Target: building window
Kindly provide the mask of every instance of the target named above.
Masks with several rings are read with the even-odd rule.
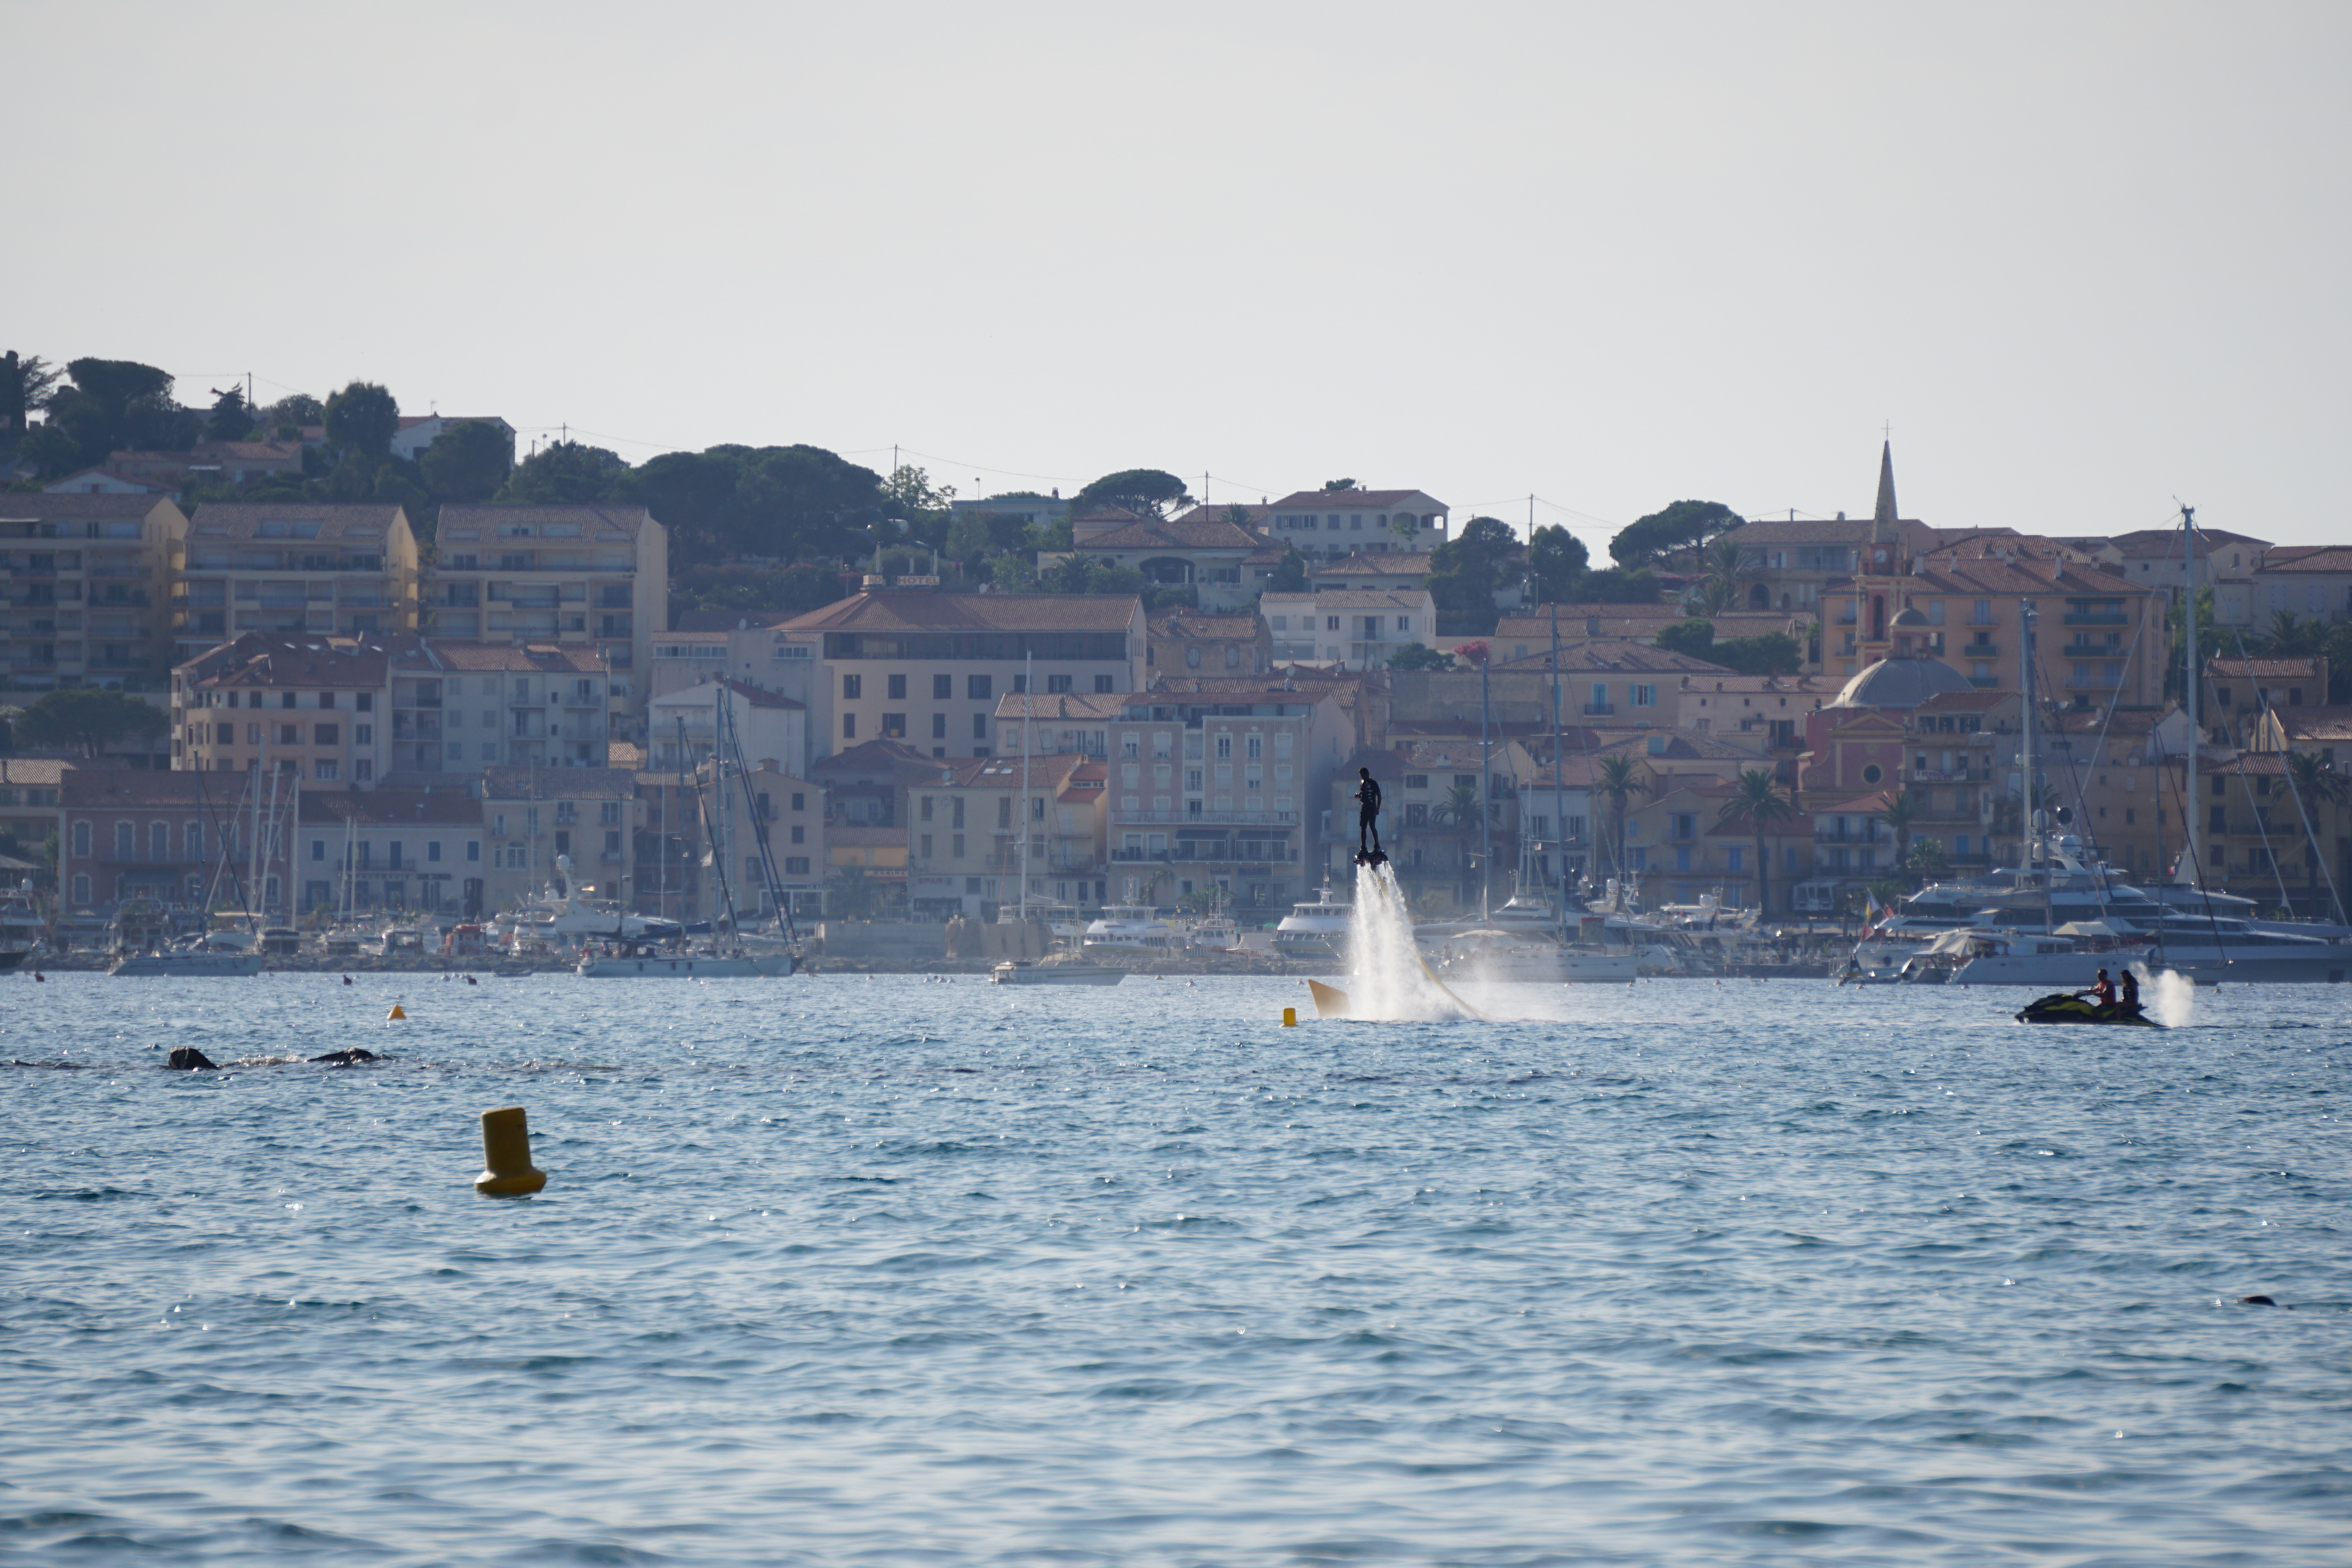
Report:
[[[1655,706],[1655,685],[1635,685],[1631,687],[1631,704],[1636,707]]]
[[[358,724],[353,726],[355,745],[364,746],[373,745],[373,726],[369,724]]]
[[[972,738],[976,741],[984,741],[988,735],[988,716],[984,713],[974,713],[972,716]],[[987,677],[973,677],[974,680],[982,680]]]
[[[1068,674],[1048,674],[1046,690],[1049,695],[1067,694],[1073,691],[1073,677]]]
[[[790,841],[794,844],[802,844],[805,842],[805,829],[803,825],[795,824],[790,828]]]
[[[992,678],[990,674],[968,674],[967,682],[968,698],[971,700],[987,700],[992,696]]]
[[[903,739],[907,733],[906,715],[902,713],[885,713],[881,717],[881,734],[884,737]]]
[[[480,859],[480,845],[479,841],[468,841],[467,844],[467,860],[470,862],[478,862]]]
[[[72,852],[79,858],[89,858],[92,855],[91,825],[88,821],[78,821],[72,826]]]
[[[862,675],[855,674],[846,674],[842,676],[842,695],[845,700],[858,700],[862,695]]]
[[[907,676],[903,674],[892,674],[886,676],[887,689],[887,695],[889,700],[906,700],[908,685]]]
[[[842,716],[843,725],[842,734],[844,739],[855,739],[856,735],[856,716],[855,713],[845,713]],[[856,677],[845,677],[845,679],[854,679]]]
[[[1114,691],[1113,677],[1108,674],[1097,674],[1094,678],[1094,692],[1098,695],[1106,695]]]
[[[931,724],[931,737],[935,739],[943,739],[947,737],[948,716],[943,711],[932,714]]]
[[[91,877],[86,873],[77,873],[72,880],[72,900],[76,905],[86,906],[91,902]]]
[[[115,832],[115,860],[127,862],[133,859],[135,852],[134,831],[131,823],[124,821],[117,821]]]
[[[355,760],[352,778],[356,781],[364,782],[373,780],[373,760],[363,758]]]
[[[938,674],[932,677],[932,697],[936,700],[950,700],[952,696],[952,674]]]
[[[319,781],[328,782],[338,781],[340,773],[339,762],[330,759],[320,759],[314,763],[314,779]]]

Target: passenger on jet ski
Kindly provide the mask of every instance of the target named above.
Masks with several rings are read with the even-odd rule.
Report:
[[[2138,982],[2133,971],[2126,966],[2119,973],[2121,991],[2117,1011],[2126,1016],[2137,1017],[2141,1010]]]

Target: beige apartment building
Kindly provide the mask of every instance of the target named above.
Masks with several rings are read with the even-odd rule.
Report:
[[[187,518],[170,499],[152,496],[82,494],[0,495],[0,627],[7,655],[7,689],[35,691],[76,685],[116,685],[130,690],[162,691],[173,663],[173,581],[184,551]]]
[[[1134,691],[1146,682],[1147,622],[1140,598],[1107,595],[949,594],[922,590],[868,591],[770,629],[772,646],[814,643],[829,688],[828,734],[811,742],[822,757],[877,738],[898,742],[943,759],[1002,755],[1018,739],[1001,735],[996,713],[1003,695],[1022,692],[1031,675],[1040,695],[1114,695]]]
[[[408,634],[344,637],[248,632],[185,663],[175,672],[172,694],[172,766],[183,769],[237,773],[258,765],[298,774],[311,787],[428,786],[472,779],[492,766],[601,768],[607,754],[608,677],[596,649],[583,645],[442,643]]]
[[[460,641],[549,643],[590,648],[610,674],[614,737],[634,740],[650,688],[651,641],[667,623],[667,529],[642,507],[485,504],[444,506],[437,523],[434,562],[423,595],[426,629],[438,637]]]
[[[1425,553],[1448,541],[1450,507],[1425,493],[1415,490],[1370,490],[1356,488],[1335,491],[1301,491],[1286,496],[1265,507],[1265,527],[1276,545],[1294,547],[1311,560],[1340,559],[1369,551],[1405,550]]]
[[[489,864],[484,874],[483,908],[491,912],[512,907],[525,896],[554,885],[598,900],[616,900],[630,907],[635,896],[633,838],[645,821],[634,775],[625,769],[499,766],[484,770],[479,805],[482,834]]]
[[[910,785],[907,888],[910,912],[919,916],[994,918],[1000,905],[1022,901],[1024,870],[1030,904],[1093,904],[1092,884],[1102,873],[1104,768],[1099,760],[1067,754],[958,759],[941,768],[935,780]]]
[[[1260,612],[1267,622],[1273,661],[1276,665],[1298,664],[1371,670],[1415,643],[1434,648],[1437,641],[1437,619],[1433,596],[1425,590],[1351,590],[1296,593],[1265,593],[1260,600]]]
[[[417,548],[404,508],[380,505],[208,503],[199,506],[187,528],[184,568],[173,600],[173,637],[178,661],[184,662],[226,640],[249,631],[342,636],[409,632],[416,628]]]

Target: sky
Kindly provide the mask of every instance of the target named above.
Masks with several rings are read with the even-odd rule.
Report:
[[[1214,501],[1255,500],[1339,478],[1433,493],[1454,511],[1573,526],[1599,557],[1616,528],[1681,497],[1718,500],[1750,517],[1867,512],[1890,430],[1903,512],[1937,525],[2076,534],[2168,526],[2186,501],[2203,523],[2284,543],[2352,542],[2346,428],[2352,407],[2352,7],[2339,4],[1234,5],[435,5],[310,8],[7,1],[15,215],[38,219],[0,246],[0,350],[160,364],[192,403],[247,371],[261,399],[377,381],[409,412],[502,414],[530,440],[562,429],[634,460],[722,443],[818,444],[887,472],[893,449],[962,495],[1076,486],[1129,466],[1169,468]]]

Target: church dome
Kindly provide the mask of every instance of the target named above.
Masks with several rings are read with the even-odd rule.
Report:
[[[1830,707],[1916,708],[1934,695],[1948,692],[1973,690],[1973,682],[1945,663],[1930,658],[1895,656],[1877,662],[1860,671],[1846,684]]]

